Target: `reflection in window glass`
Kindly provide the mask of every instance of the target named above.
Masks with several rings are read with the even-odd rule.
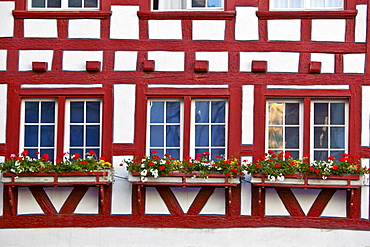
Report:
[[[296,10],[342,10],[343,8],[343,0],[270,0],[270,9],[277,10],[283,10],[287,9]]]
[[[221,10],[223,9],[223,0],[152,0],[152,9],[155,10],[187,10],[196,9],[205,10],[210,9],[210,10],[214,9]]]

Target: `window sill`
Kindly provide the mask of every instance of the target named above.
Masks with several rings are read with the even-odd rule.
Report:
[[[45,19],[107,19],[111,15],[111,11],[31,11],[17,10],[13,10],[13,16],[18,19],[40,19],[38,18]]]
[[[257,15],[259,19],[263,20],[274,19],[353,19],[357,14],[357,10],[346,10],[342,11],[257,11],[256,14]]]
[[[185,19],[198,20],[230,20],[234,19],[236,15],[236,11],[164,11],[159,12],[143,11],[139,11],[138,14],[139,18],[144,20],[155,19],[182,19],[187,20]]]

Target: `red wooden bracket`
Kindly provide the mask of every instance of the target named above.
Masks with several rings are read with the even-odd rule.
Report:
[[[275,189],[277,192],[285,207],[289,213],[292,217],[304,217],[305,215],[298,201],[294,195],[290,188],[276,187]]]
[[[309,73],[314,74],[320,74],[321,72],[321,62],[310,62],[309,67]]]
[[[143,65],[143,71],[146,72],[154,72],[155,66],[155,61],[153,60],[144,60]]]
[[[46,62],[32,62],[32,70],[35,72],[45,72],[47,71],[48,63]]]
[[[91,72],[100,72],[101,62],[99,61],[86,61],[86,71]]]
[[[205,60],[198,60],[200,61],[195,61],[194,68],[194,72],[203,73],[204,73],[208,72],[209,66],[209,61]]]
[[[267,61],[263,61],[253,60],[252,63],[252,72],[259,73],[265,73],[267,70]]]

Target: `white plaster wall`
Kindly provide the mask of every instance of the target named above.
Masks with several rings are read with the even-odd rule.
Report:
[[[132,84],[114,84],[114,101],[113,134],[113,143],[134,143],[135,121],[135,114],[136,92],[136,85]]]
[[[7,69],[7,50],[0,50],[0,71],[6,71]]]
[[[209,72],[228,72],[228,52],[195,52],[195,59],[198,60],[207,60],[209,63]]]
[[[32,71],[32,62],[47,62],[48,64],[47,69],[48,71],[52,70],[53,52],[53,50],[20,50],[19,53],[19,71]]]
[[[137,56],[138,52],[136,51],[117,51],[115,52],[114,65],[114,71],[136,71],[137,63]]]
[[[171,190],[175,196],[178,202],[184,213],[187,213],[190,207],[198,193],[199,193],[200,189],[199,187],[185,187],[187,188],[179,187],[171,187]]]
[[[132,214],[132,184],[127,180],[128,174],[126,167],[123,161],[126,160],[133,159],[134,157],[130,155],[122,156],[113,156],[112,160],[112,164],[115,170],[114,182],[112,186],[112,197],[111,214]]]
[[[369,180],[369,176],[368,174],[363,176],[365,177],[363,178],[365,181],[364,183],[365,185],[361,187],[361,218],[364,219],[369,219]],[[370,167],[370,159],[368,158],[364,158],[366,159],[362,159],[361,163],[362,167]]]
[[[242,88],[242,141],[242,145],[253,145],[254,131],[254,86],[252,85],[243,85]]]
[[[14,19],[11,11],[15,9],[15,2],[13,1],[0,1],[0,37],[13,37],[14,29]]]
[[[240,52],[240,72],[251,72],[251,66],[253,60],[262,60],[267,61],[267,72],[281,72],[296,73],[298,72],[299,58],[299,53],[291,52]]]
[[[294,194],[304,213],[307,215],[313,204],[320,192],[320,190],[311,189],[295,188],[297,189],[293,188],[291,189]]]
[[[59,212],[65,202],[72,191],[73,189],[73,187],[43,187],[44,190],[50,200],[57,212]]]
[[[345,19],[313,19],[312,22],[312,27],[311,40],[314,41],[321,41],[344,42],[345,40],[345,35],[346,23]]]
[[[318,53],[311,53],[311,61],[317,62],[321,62],[321,72],[322,74],[327,73],[334,73],[335,65],[335,56],[334,54]]]
[[[155,62],[155,71],[180,72],[184,70],[185,56],[185,52],[181,52],[159,51],[149,51],[148,54],[148,60],[154,60]]]
[[[275,189],[271,188],[266,188],[265,193],[265,215],[268,216],[289,216],[289,213],[282,202],[280,198],[276,192]]]
[[[367,5],[363,4],[365,5],[356,5],[357,13],[356,17],[355,18],[355,42],[366,42],[366,38],[367,20]]]
[[[156,187],[146,187],[145,207],[145,214],[158,214],[169,215],[170,213],[164,202],[161,198],[158,192],[155,188]]]
[[[3,214],[3,200],[0,200],[0,216],[4,215]],[[3,198],[4,195],[3,190],[3,186],[0,186],[0,198]],[[5,160],[5,156],[0,156],[0,162],[4,162]],[[0,180],[2,180],[2,173],[0,173]]]
[[[256,11],[258,11],[258,7],[236,7],[235,33],[235,39],[238,40],[259,40],[258,23],[258,18],[256,15]]]
[[[101,63],[101,67],[102,69],[103,59],[103,51],[63,51],[63,57],[62,66],[63,70],[68,71],[86,71],[86,61],[100,61]]]
[[[18,187],[18,215],[29,214],[44,214],[44,213],[35,199],[32,194],[28,187]]]
[[[100,29],[101,23],[100,19],[70,19],[68,23],[69,23],[68,28],[68,38],[78,38],[95,39],[99,39],[100,37]]]
[[[56,38],[58,37],[57,26],[57,20],[55,19],[24,19],[24,37],[27,38]]]
[[[343,73],[364,73],[365,69],[365,54],[344,54],[343,57]]]
[[[7,90],[8,92],[7,84],[0,84],[0,116],[2,116],[0,120],[0,142],[1,144],[5,144],[6,142],[6,129],[7,111],[7,102],[8,104],[7,97]]]
[[[99,189],[96,187],[89,187],[88,191],[85,194],[76,208],[74,213],[77,214],[98,214],[99,212]]]
[[[225,24],[226,26],[225,20],[193,20],[192,25],[192,34],[193,40],[224,40],[225,34]]]
[[[362,99],[361,121],[361,146],[365,146],[366,147],[370,146],[370,106],[369,108],[370,102],[370,86],[362,86],[362,95],[361,99]]]
[[[112,14],[110,20],[110,39],[139,39],[139,20],[137,14],[139,10],[139,6],[111,6]]]
[[[182,39],[182,29],[181,20],[148,20],[149,38],[150,39],[165,39],[163,40],[170,39],[175,40]]]
[[[204,207],[201,211],[200,214],[203,215],[225,215],[225,207],[226,203],[225,196],[225,188],[216,188]]]
[[[268,34],[268,39],[271,41],[300,41],[301,31],[301,20],[299,19],[288,19],[286,20],[267,20]]]
[[[346,217],[346,195],[347,191],[345,190],[337,190],[323,211],[321,215],[323,217]]]
[[[250,179],[251,175],[245,172],[244,180],[243,178],[241,181],[241,215],[245,215],[249,216],[251,215],[252,199],[252,186],[250,182]],[[243,165],[249,164],[249,163],[253,162],[253,157],[251,156],[243,156],[240,158]]]

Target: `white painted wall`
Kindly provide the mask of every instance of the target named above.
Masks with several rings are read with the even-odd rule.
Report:
[[[24,19],[24,37],[27,38],[56,38],[58,37],[57,24],[57,20],[55,19]]]
[[[111,214],[131,214],[132,212],[131,207],[132,209],[132,184],[127,180],[128,174],[126,167],[123,161],[126,160],[132,159],[135,157],[128,155],[124,156],[113,156],[112,160],[112,164],[115,170],[114,182],[112,188],[112,203]]]
[[[135,39],[133,40],[139,39],[139,20],[137,14],[139,10],[139,6],[111,6],[112,14],[110,20],[110,38],[113,39]]]
[[[345,35],[346,23],[345,19],[312,19],[312,27],[311,40],[313,41],[344,42],[345,40]]]
[[[102,71],[103,57],[103,51],[63,51],[63,56],[62,67],[64,71],[86,71],[86,61],[100,61],[101,63],[101,69]]]
[[[195,60],[207,60],[209,63],[209,72],[228,72],[228,52],[195,52]]]
[[[114,66],[114,71],[136,71],[137,63],[137,56],[138,52],[136,51],[115,51]]]
[[[170,40],[177,40],[182,39],[182,29],[181,20],[148,20],[149,38],[149,39]]]
[[[225,20],[193,20],[192,23],[192,34],[193,40],[224,40],[225,34],[225,27],[226,25]]]
[[[267,72],[281,72],[296,73],[298,72],[299,58],[299,53],[293,52],[240,52],[240,72],[251,72],[251,66],[253,60],[262,60],[267,61]]]
[[[271,41],[300,41],[301,33],[301,20],[299,19],[288,19],[286,20],[267,20],[268,34],[268,40]]]
[[[0,120],[0,142],[1,144],[5,144],[6,142],[6,130],[7,112],[7,102],[8,104],[7,95],[8,89],[7,84],[0,84],[0,116],[2,116]],[[0,157],[0,163],[1,161],[1,155]]]
[[[18,187],[18,210],[17,208],[18,215],[29,214],[44,214],[44,213],[32,194],[28,187]]]
[[[3,214],[3,200],[0,200],[0,216],[4,215]],[[4,195],[3,190],[3,186],[0,186],[0,198],[3,198]],[[5,160],[5,156],[0,156],[0,162],[4,162]],[[0,181],[2,178],[2,173],[0,173]]]
[[[53,52],[53,50],[20,50],[19,53],[19,71],[32,71],[32,62],[47,62],[48,64],[47,69],[48,71],[52,70]]]
[[[253,145],[254,131],[254,86],[252,85],[243,85],[242,88],[242,141],[242,145]]]
[[[101,23],[100,19],[70,19],[68,23],[69,23],[68,28],[68,38],[77,38],[96,39],[100,39],[100,31]]]
[[[256,15],[256,11],[258,11],[258,7],[236,7],[235,33],[235,39],[238,40],[259,40],[258,22],[258,18]]]
[[[154,60],[155,62],[155,71],[180,72],[184,71],[185,56],[185,52],[181,52],[161,51],[149,51],[148,54],[148,60]]]
[[[250,216],[251,216],[252,196],[252,186],[250,182],[250,179],[251,175],[245,172],[244,180],[243,178],[241,181],[241,215]],[[249,164],[249,163],[253,162],[253,157],[251,156],[242,156],[241,159],[242,164],[245,165]]]
[[[6,71],[7,69],[7,50],[0,50],[0,71]]]
[[[14,19],[11,11],[15,9],[15,2],[13,1],[0,1],[0,37],[13,37],[14,29]]]
[[[365,54],[344,54],[343,57],[343,73],[364,73],[365,69]]]
[[[357,13],[356,17],[355,18],[355,42],[366,42],[366,38],[367,18],[367,5],[363,4],[365,5],[356,5]]]
[[[311,53],[311,61],[316,62],[321,62],[321,72],[322,74],[327,73],[334,73],[335,65],[335,56],[334,54],[320,53]]]
[[[362,86],[362,98],[361,121],[361,146],[368,147],[370,146],[370,106],[369,108],[370,102],[370,86],[365,85],[367,86]]]

